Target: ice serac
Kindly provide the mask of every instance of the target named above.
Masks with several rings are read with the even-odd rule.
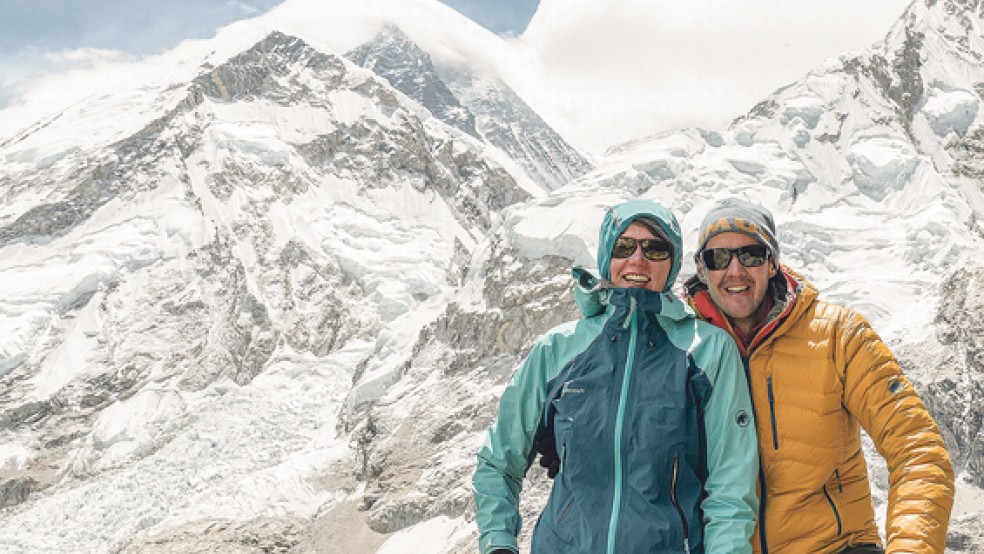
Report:
[[[354,62],[373,71],[388,81],[396,88],[425,107],[437,118],[501,150],[511,159],[518,163],[534,181],[547,190],[553,190],[590,171],[593,166],[547,124],[501,79],[484,74],[466,65],[435,64],[430,55],[413,42],[397,27],[390,25],[371,40],[345,55]]]

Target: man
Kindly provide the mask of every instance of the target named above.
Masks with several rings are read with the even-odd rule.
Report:
[[[742,355],[755,410],[762,470],[760,478],[760,514],[753,545],[762,553],[943,552],[954,491],[953,470],[938,428],[889,350],[863,317],[847,308],[819,300],[817,289],[802,277],[779,263],[779,246],[771,213],[763,207],[733,198],[717,204],[703,220],[698,238],[697,275],[686,283],[686,297],[699,316],[733,335]],[[859,439],[863,427],[888,465],[890,488],[884,551],[875,524],[866,465]]]
[[[622,203],[607,212],[600,227],[597,260],[602,280],[575,268],[578,289],[591,289],[598,314],[561,325],[546,333],[533,347],[501,395],[498,415],[480,452],[473,482],[481,554],[518,553],[519,499],[523,478],[533,459],[534,438],[550,439],[556,464],[549,473],[555,478],[549,499],[532,533],[533,554],[627,554],[663,552],[750,553],[758,503],[755,491],[758,464],[751,405],[737,350],[728,335],[695,317],[670,290],[681,265],[681,236],[675,217],[663,207],[647,200]]]

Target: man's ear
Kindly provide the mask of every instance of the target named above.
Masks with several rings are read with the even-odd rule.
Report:
[[[776,275],[777,273],[777,264],[774,260],[770,258],[769,263],[770,272],[769,273],[769,277],[770,279]]]
[[[697,276],[699,280],[703,283],[707,283],[706,279],[705,270],[701,261],[698,260],[696,264]]]

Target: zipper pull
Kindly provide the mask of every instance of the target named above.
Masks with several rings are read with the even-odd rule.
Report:
[[[637,303],[634,296],[629,296],[630,303],[628,312],[622,325],[623,329],[629,329],[636,311],[636,307]]]

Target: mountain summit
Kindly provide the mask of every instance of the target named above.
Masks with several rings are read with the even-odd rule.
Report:
[[[465,66],[445,65],[437,68],[427,54],[395,26],[388,26],[370,41],[345,55],[355,63],[372,70],[402,92],[417,101],[438,119],[503,151],[509,158],[519,163],[522,170],[544,189],[553,190],[582,175],[592,168],[591,164],[553,130],[507,85],[499,79],[483,76]]]

